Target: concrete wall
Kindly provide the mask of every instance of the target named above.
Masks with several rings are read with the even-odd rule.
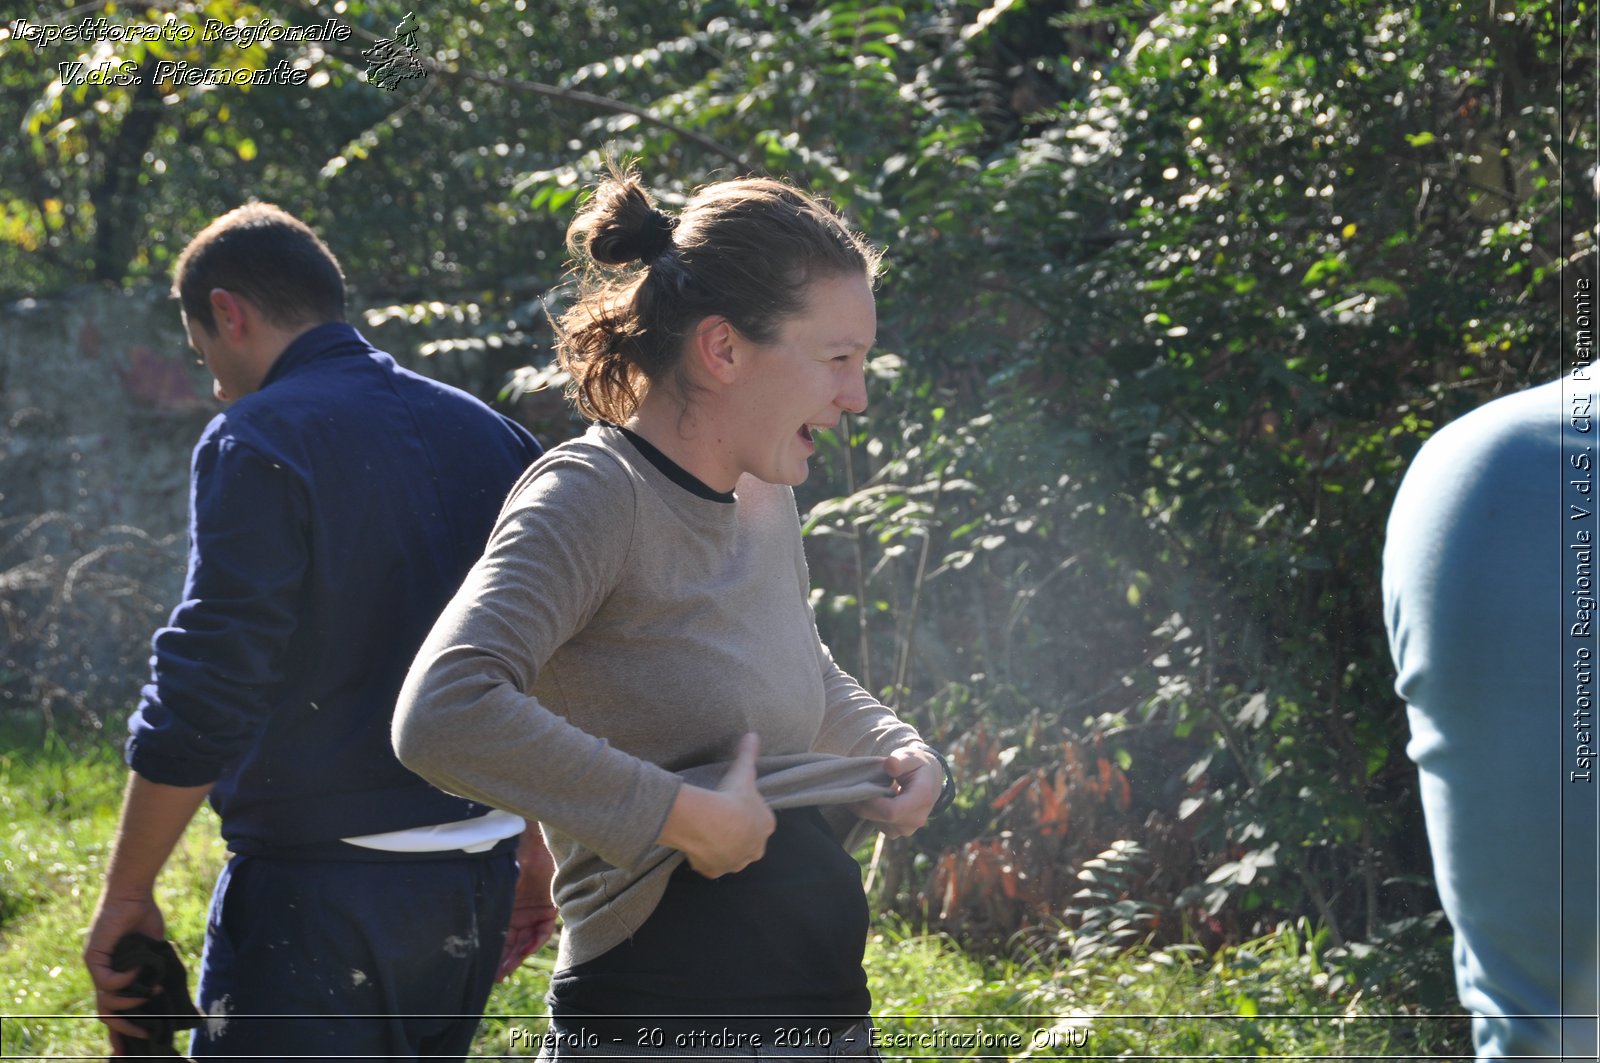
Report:
[[[89,289],[60,300],[20,302],[0,312],[0,510],[7,519],[46,512],[67,513],[79,529],[131,524],[157,535],[183,531],[188,455],[199,430],[220,406],[211,399],[209,377],[189,351],[171,303],[156,288],[125,294]]]
[[[25,300],[0,311],[0,637],[0,719],[17,713],[61,723],[64,716],[94,725],[111,705],[132,701],[144,673],[149,634],[178,597],[183,571],[188,453],[201,428],[215,411],[207,375],[189,354],[174,308],[159,288],[127,294],[87,288],[53,300]]]
[[[211,396],[211,380],[187,346],[174,304],[160,286],[123,292],[93,287],[0,308],[0,724],[20,718],[93,725],[131,706],[146,676],[149,638],[178,600],[184,571],[189,457],[204,424],[222,408]],[[488,397],[496,391],[508,367],[529,359],[528,352],[460,352],[427,359],[416,356],[424,331],[394,316],[374,328],[354,314],[364,333],[404,363]],[[562,432],[559,401],[552,394],[517,411],[547,441]]]

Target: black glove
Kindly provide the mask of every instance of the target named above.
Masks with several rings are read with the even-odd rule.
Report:
[[[139,970],[135,979],[122,993],[146,998],[143,1003],[119,1013],[150,1034],[148,1039],[123,1037],[124,1050],[130,1056],[180,1057],[174,1045],[174,1036],[180,1030],[198,1027],[201,1017],[189,994],[186,971],[172,944],[137,932],[130,932],[119,939],[112,952],[111,965],[115,971]]]

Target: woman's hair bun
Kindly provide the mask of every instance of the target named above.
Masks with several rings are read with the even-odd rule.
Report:
[[[609,178],[600,185],[568,228],[568,249],[575,255],[585,254],[597,264],[616,266],[637,262],[650,262],[670,248],[677,219],[656,208],[636,172],[613,169]]]
[[[653,207],[639,240],[640,260],[648,263],[671,247],[673,234],[677,226],[677,219]]]

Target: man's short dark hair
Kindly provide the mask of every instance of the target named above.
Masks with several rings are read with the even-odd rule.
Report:
[[[344,320],[346,292],[342,270],[330,249],[308,226],[274,204],[252,202],[219,216],[189,242],[177,260],[171,293],[178,298],[187,318],[215,334],[216,326],[208,295],[218,287],[248,298],[274,326],[290,327]]]

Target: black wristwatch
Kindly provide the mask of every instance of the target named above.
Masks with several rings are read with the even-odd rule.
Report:
[[[929,746],[922,746],[937,759],[943,770],[943,785],[939,795],[929,812],[930,817],[940,814],[952,804],[956,796],[956,786],[952,771],[946,758],[937,750]]]

